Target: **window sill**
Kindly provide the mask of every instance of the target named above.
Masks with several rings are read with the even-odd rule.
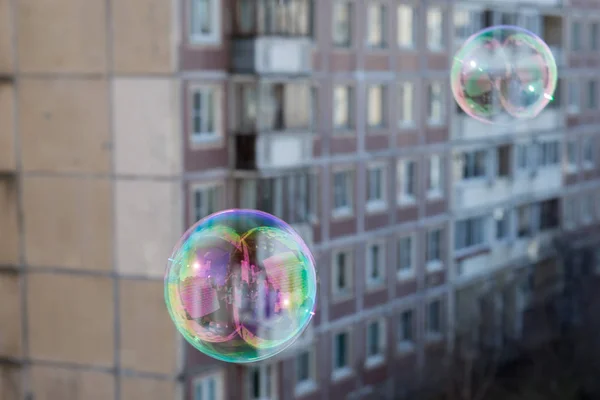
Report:
[[[365,368],[370,369],[375,368],[384,364],[385,360],[385,358],[383,354],[379,354],[377,355],[368,357],[365,363]]]
[[[443,263],[439,260],[432,260],[434,261],[430,261],[426,262],[426,270],[428,273],[437,272],[443,270]]]
[[[404,269],[397,272],[397,280],[400,281],[406,281],[411,280],[415,278],[415,273],[414,268],[411,267],[410,269]]]
[[[296,384],[295,391],[294,390],[295,397],[301,397],[307,395],[316,391],[317,387],[317,386],[316,382],[312,379]]]
[[[442,127],[446,125],[445,121],[443,120],[436,120],[428,119],[427,124],[430,127]]]
[[[368,292],[372,292],[380,290],[384,288],[385,288],[385,280],[381,279],[383,280],[377,281],[371,281],[367,280],[366,284],[366,288]]]
[[[352,127],[335,127],[334,125],[332,137],[354,137],[356,136],[355,131]]]
[[[400,51],[416,51],[416,47],[414,43],[410,44],[398,44],[398,46],[397,46]]]
[[[567,174],[572,175],[577,173],[578,171],[578,169],[576,165],[570,164],[571,165],[567,165],[567,166],[565,169]]]
[[[416,197],[412,196],[401,195],[400,197],[397,201],[397,205],[400,207],[408,207],[415,206],[416,204]]]
[[[190,139],[191,146],[195,148],[206,147],[219,147],[223,145],[223,140],[221,135],[215,133],[213,134],[191,134]]]
[[[417,128],[416,122],[412,121],[401,122],[403,121],[399,122],[398,127],[399,130],[416,130]]]
[[[344,219],[348,219],[352,217],[353,217],[353,212],[352,208],[348,207],[343,207],[345,208],[338,208],[333,210],[332,213],[332,218],[337,220]]]
[[[371,213],[372,214],[377,213],[381,213],[387,211],[387,205],[384,201],[380,200],[375,200],[377,201],[368,201],[366,205],[366,209],[367,213]]]
[[[442,333],[436,332],[430,332],[426,333],[426,341],[429,343],[438,343],[442,341],[443,340],[443,336]]]
[[[594,169],[594,164],[589,162],[584,162],[582,168],[584,170],[589,171]]]
[[[343,368],[337,369],[333,371],[332,376],[332,380],[335,381],[340,381],[348,378],[352,376],[353,374],[353,370],[349,367],[345,367]]]
[[[415,348],[414,343],[409,341],[401,341],[397,346],[397,351],[398,353],[403,355],[408,354],[414,352]]]
[[[443,199],[444,198],[443,193],[441,190],[437,189],[433,190],[428,191],[427,195],[427,199],[429,200],[438,201]]]
[[[211,35],[189,35],[187,39],[187,44],[194,47],[202,47],[207,46],[216,47],[222,44],[221,40],[218,34],[213,34]]]
[[[341,303],[352,299],[353,298],[353,294],[352,292],[348,290],[349,291],[339,292],[334,292],[332,295],[332,302],[335,303]]]

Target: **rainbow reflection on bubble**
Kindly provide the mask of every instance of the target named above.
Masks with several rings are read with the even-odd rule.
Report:
[[[186,232],[175,247],[169,260],[165,276],[165,297],[167,308],[178,330],[192,346],[204,353],[219,360],[238,363],[256,362],[273,356],[291,345],[306,328],[314,314],[317,290],[314,259],[306,244],[288,224],[269,214],[254,210],[228,210],[213,214],[199,221]]]
[[[452,92],[457,103],[466,114],[482,122],[503,124],[536,117],[553,99],[557,83],[557,69],[554,57],[549,47],[536,35],[524,29],[513,26],[495,26],[483,30],[473,35],[464,43],[455,56],[451,70],[450,79]]]

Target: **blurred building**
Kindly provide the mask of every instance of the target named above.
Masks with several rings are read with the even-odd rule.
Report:
[[[536,0],[523,7],[519,1],[271,0],[131,0],[125,1],[17,0],[0,3],[0,398],[10,400],[143,399],[232,400],[363,398],[399,398],[436,374],[444,356],[476,315],[494,328],[481,331],[481,340],[492,343],[523,339],[538,326],[527,311],[541,289],[553,291],[565,265],[553,247],[555,237],[566,238],[572,248],[598,249],[597,223],[600,219],[600,166],[598,162],[598,68],[600,64],[600,1]],[[219,363],[190,348],[176,332],[163,306],[162,281],[166,257],[184,228],[216,210],[235,207],[257,208],[284,218],[300,232],[315,253],[321,287],[314,323],[292,348],[271,361],[250,367]],[[559,63],[560,85],[555,100],[538,118],[505,128],[480,124],[460,113],[449,90],[448,73],[455,50],[473,32],[498,23],[523,26],[543,36]],[[504,282],[492,301],[479,301],[497,282]]]

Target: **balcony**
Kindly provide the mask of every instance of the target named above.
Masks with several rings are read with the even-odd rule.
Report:
[[[301,75],[310,74],[312,67],[312,0],[237,0],[235,4],[235,13],[232,52],[232,72],[265,75]]]
[[[305,81],[280,82],[254,81],[236,83],[235,90],[236,105],[233,113],[234,141],[237,156],[236,163],[236,169],[245,170],[296,167],[306,164],[312,157],[313,134],[311,126],[314,112],[309,83]]]

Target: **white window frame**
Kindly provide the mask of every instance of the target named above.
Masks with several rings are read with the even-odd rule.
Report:
[[[397,204],[400,206],[411,206],[416,204],[419,188],[418,184],[419,180],[418,177],[419,173],[417,160],[413,159],[403,159],[397,161]],[[409,180],[407,177],[408,167],[409,163],[413,163],[414,167],[413,169],[412,184],[414,193],[412,194],[407,193],[409,185],[408,184]]]
[[[427,8],[426,19],[427,47],[429,51],[438,52],[443,51],[446,45],[445,40],[445,9],[439,6],[435,6]],[[436,20],[431,20],[434,15]],[[435,32],[435,37],[433,36],[433,32]],[[435,30],[439,28],[439,32]],[[439,12],[439,15],[435,14]]]
[[[465,235],[463,247],[457,248],[455,243],[455,252],[461,253],[476,248],[482,247],[488,245],[488,238],[487,234],[488,228],[488,222],[489,218],[485,215],[480,215],[472,217],[458,220],[455,223],[455,242],[460,235]],[[477,242],[472,244],[465,243],[467,236],[469,236],[467,231],[459,232],[459,227],[465,227],[465,229],[470,228],[475,230],[471,234],[477,231],[474,224],[481,224],[479,232],[481,236],[477,238]]]
[[[354,22],[354,15],[355,5],[353,2],[346,0],[336,0],[332,5],[332,42],[334,47],[341,48],[347,48],[353,46]],[[339,16],[336,11],[338,7],[347,7],[347,15],[348,21],[346,21],[347,27],[347,34],[348,38],[347,42],[338,41],[338,32],[337,30],[338,24],[343,23],[343,21],[338,21]]]
[[[492,221],[493,221],[493,241],[499,242],[503,242],[508,241],[511,237],[511,217],[512,213],[511,210],[503,208],[498,208],[494,210]],[[504,236],[500,238],[498,237],[499,231],[498,227],[500,223],[506,224]]]
[[[367,108],[367,124],[369,129],[386,128],[387,116],[386,109],[388,102],[386,101],[387,93],[387,88],[385,84],[381,83],[375,83],[367,85],[367,97],[368,101]],[[379,110],[374,109],[379,104]],[[374,122],[375,118],[380,120],[378,122]],[[376,115],[377,111],[379,115]]]
[[[560,143],[559,139],[553,139],[551,140],[546,140],[538,142],[538,167],[542,168],[555,167],[560,165]],[[556,160],[551,160],[551,155],[546,150],[552,149],[553,148],[555,152]]]
[[[387,18],[388,18],[387,11],[387,6],[385,3],[378,1],[370,1],[367,3],[366,26],[366,35],[367,33],[366,41],[367,47],[373,49],[383,49],[387,47],[387,35],[388,31],[387,26],[388,25]],[[372,26],[371,13],[375,11],[380,14],[375,16],[379,18],[378,26],[374,27]],[[379,32],[373,31],[373,29],[377,29]],[[380,38],[376,37],[380,35]],[[380,39],[378,42],[377,39]]]
[[[331,268],[332,274],[332,295],[334,301],[342,301],[352,297],[354,292],[354,284],[353,280],[354,274],[354,255],[352,249],[337,249],[332,252]],[[344,253],[346,265],[344,270],[346,275],[345,279],[347,288],[342,289],[337,286],[339,273],[338,256]]]
[[[247,368],[246,379],[246,393],[248,393],[248,400],[277,400],[278,396],[278,375],[277,364],[273,363],[266,363],[262,364],[258,364]],[[270,367],[271,374],[270,378],[271,388],[270,386],[271,395],[267,397],[263,395],[257,398],[252,396],[251,390],[252,386],[252,375],[251,371],[257,368],[260,374],[259,379],[260,390],[261,394],[267,389],[268,381],[266,377]]]
[[[207,384],[210,380],[214,380],[215,384],[215,395],[212,399],[208,397],[208,386],[203,386],[202,390],[203,394],[202,396],[202,400],[224,400],[227,396],[225,395],[224,374],[222,370],[208,374],[204,374],[194,377],[192,385],[193,389],[192,398],[194,400],[198,400],[196,394],[199,385],[203,385]]]
[[[385,239],[379,239],[367,242],[365,258],[366,256],[365,266],[366,264],[365,273],[365,281],[368,290],[380,289],[384,286],[387,279],[386,260],[387,251]],[[378,253],[378,258],[379,266],[378,264],[379,278],[375,279],[372,278],[372,273],[374,268],[371,249],[376,246],[379,248]]]
[[[567,112],[570,114],[576,114],[580,113],[581,109],[581,83],[579,79],[575,77],[576,78],[570,78],[567,83]]]
[[[446,88],[442,81],[431,81],[427,87],[427,113],[428,111],[427,120],[429,126],[439,126],[444,125],[446,116],[445,104],[446,102]]]
[[[416,25],[415,27],[416,13],[414,5],[403,3],[398,4],[396,9],[397,19],[396,43],[400,49],[414,49],[416,46]],[[409,34],[409,38],[404,38],[405,34]],[[406,17],[407,17],[405,21],[401,21]],[[405,13],[407,15],[401,15]]]
[[[416,313],[415,309],[411,308],[408,308],[401,310],[397,317],[396,332],[396,338],[397,352],[402,354],[407,353],[414,351],[415,347],[416,323]],[[406,340],[403,335],[404,329],[404,324],[403,315],[408,312],[411,316],[411,340]]]
[[[443,267],[443,249],[442,245],[443,241],[444,229],[441,227],[432,227],[426,231],[425,244],[425,254],[426,270],[429,272],[433,272],[441,270]],[[438,259],[433,259],[429,260],[430,235],[437,231],[441,232],[437,246],[439,257]]]
[[[204,183],[197,183],[190,185],[190,219],[192,224],[207,216],[220,210],[219,203],[222,203],[224,199],[224,184],[221,182],[208,182]],[[208,210],[208,206],[206,203],[206,194],[212,190],[216,191],[215,194],[216,197],[214,206],[215,210],[214,211]],[[202,210],[198,210],[196,199],[197,193],[200,193],[203,198],[203,203],[201,206]],[[198,214],[202,214],[201,219],[197,219]]]
[[[565,157],[566,169],[567,173],[573,174],[573,173],[577,172],[579,159],[578,142],[575,138],[571,138],[566,140],[565,145]],[[571,159],[571,155],[573,156],[573,159]],[[571,149],[573,153],[571,154]],[[573,146],[572,149],[570,147]]]
[[[295,388],[294,393],[296,398],[306,395],[315,391],[318,387],[317,380],[317,353],[314,345],[310,345],[310,346],[300,351],[296,354],[295,363]],[[309,360],[308,362],[309,374],[309,378],[304,381],[298,381],[298,358],[302,355],[308,353]]]
[[[366,356],[365,363],[365,368],[374,368],[384,363],[387,345],[387,334],[385,318],[381,317],[374,319],[368,320],[366,324],[365,341],[365,352]],[[369,355],[371,335],[371,324],[378,324],[378,334],[377,341],[378,353],[371,355]]]
[[[398,97],[397,102],[398,112],[400,117],[398,121],[398,126],[400,129],[407,128],[412,128],[416,127],[416,109],[415,104],[417,103],[416,98],[415,82],[406,80],[398,83],[397,90],[397,95]]]
[[[563,225],[565,230],[572,230],[576,228],[578,224],[578,220],[577,211],[578,202],[576,197],[563,198],[562,205],[563,203]]]
[[[444,186],[444,172],[443,163],[444,159],[441,154],[431,154],[428,160],[428,169],[429,181],[428,185],[427,196],[430,199],[436,199],[443,198]],[[437,187],[433,186],[432,185],[435,179],[437,182]],[[437,171],[434,170],[434,166]]]
[[[188,39],[191,44],[204,45],[211,45],[215,46],[221,44],[221,32],[222,28],[221,19],[221,12],[222,6],[220,0],[189,0],[188,4],[189,8],[189,17],[188,21],[189,25],[188,34]],[[209,19],[213,25],[212,26],[212,32],[206,34],[199,32],[193,32],[194,26],[194,3],[203,1],[206,1],[209,5],[211,13]]]
[[[383,163],[373,163],[367,167],[367,202],[366,204],[367,212],[371,213],[383,211],[387,209],[387,166]],[[371,180],[371,173],[373,173],[378,170],[380,174],[380,182],[381,198],[377,199],[370,199],[371,191],[371,185],[373,184]]]
[[[189,101],[190,117],[189,115],[190,125],[189,131],[190,133],[190,138],[193,144],[200,144],[206,142],[212,142],[222,137],[222,126],[221,122],[222,116],[222,106],[221,108],[223,92],[222,87],[218,85],[202,84],[198,84],[190,87]],[[205,131],[195,132],[195,120],[198,111],[195,107],[195,97],[198,92],[202,99],[202,104],[207,104],[208,91],[212,91],[213,111],[213,131]],[[208,107],[201,107],[199,111],[201,121],[207,121],[209,112]]]
[[[581,197],[581,221],[583,225],[591,225],[594,220],[594,208],[593,197],[591,193],[584,193]]]
[[[437,341],[441,340],[443,336],[444,317],[444,313],[443,306],[444,308],[444,303],[441,298],[435,298],[430,300],[426,303],[425,314],[425,323],[426,337],[427,341]],[[431,331],[430,311],[430,307],[437,301],[439,305],[439,331]]]
[[[333,103],[332,107],[333,117],[333,129],[336,131],[345,131],[352,130],[353,126],[353,117],[354,113],[353,111],[354,87],[348,84],[335,84],[333,88]],[[346,122],[342,124],[337,124],[337,110],[338,100],[343,100],[338,98],[343,92],[345,96],[345,110],[340,111],[340,115],[344,113]]]
[[[417,246],[416,242],[417,234],[408,234],[399,236],[396,241],[396,253],[397,261],[396,274],[398,280],[407,280],[415,277],[416,269],[416,264]],[[401,248],[401,242],[404,240],[410,240],[410,263],[409,268],[401,268],[402,253]]]
[[[569,33],[570,39],[570,43],[569,43],[571,51],[582,51],[584,46],[583,45],[583,23],[581,19],[572,18],[570,21]],[[579,26],[577,42],[575,39],[576,37],[574,27],[575,29],[576,24]]]
[[[354,190],[355,184],[354,180],[355,174],[355,170],[352,168],[341,168],[339,169],[334,169],[332,172],[332,182],[333,194],[332,215],[334,219],[352,216],[354,212]],[[347,198],[347,205],[336,207],[335,202],[336,192],[335,194],[336,189],[335,176],[340,173],[347,174],[346,177],[347,180],[345,190],[345,195]]]
[[[338,381],[350,377],[353,373],[352,365],[353,361],[352,342],[352,332],[348,329],[338,331],[334,332],[332,336],[333,343],[332,350],[332,381]],[[338,369],[336,365],[337,355],[337,339],[340,334],[346,334],[347,340],[345,352],[346,352],[347,365]]]

